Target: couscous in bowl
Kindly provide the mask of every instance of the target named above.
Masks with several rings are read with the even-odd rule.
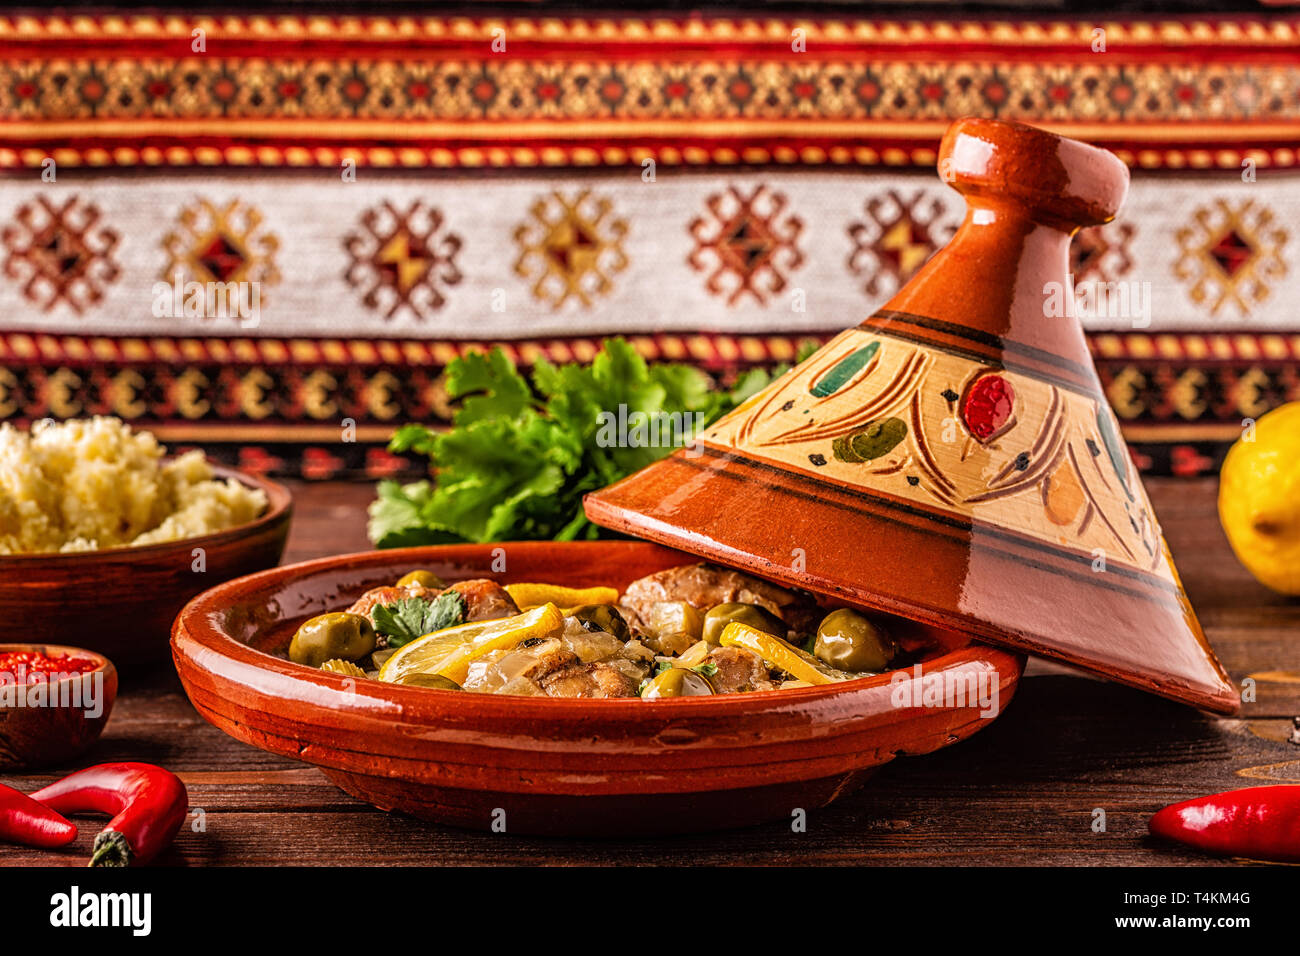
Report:
[[[289,490],[272,481],[208,463],[199,452],[169,459],[156,444],[145,452],[182,492],[174,501],[178,509],[151,508],[147,492],[104,498],[115,533],[104,536],[110,547],[82,532],[105,524],[88,510],[97,499],[93,488],[135,483],[137,493],[149,480],[147,466],[79,470],[73,482],[79,490],[57,501],[49,496],[49,477],[15,450],[11,433],[0,466],[0,480],[7,492],[0,523],[0,536],[7,535],[10,546],[0,549],[0,642],[70,644],[105,654],[120,663],[163,658],[173,617],[190,598],[215,584],[276,565],[284,549],[293,506]],[[23,528],[23,518],[57,513],[58,530]],[[12,492],[25,484],[47,497],[40,505],[25,504],[23,496]],[[133,456],[133,449],[119,447],[114,450],[96,449],[89,454]],[[42,549],[13,554],[15,537]],[[204,482],[217,494],[204,502]]]

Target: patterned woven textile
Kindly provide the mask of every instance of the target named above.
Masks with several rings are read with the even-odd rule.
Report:
[[[397,474],[413,466],[382,449],[395,424],[445,418],[440,369],[464,350],[502,343],[517,361],[588,359],[608,333],[628,336],[647,357],[695,362],[724,380],[746,366],[790,359],[803,339],[822,341],[880,306],[954,231],[963,203],[935,174],[937,140],[950,119],[970,113],[1032,122],[1112,148],[1134,171],[1122,219],[1076,237],[1071,267],[1077,284],[1133,291],[1133,300],[1082,314],[1104,383],[1142,468],[1188,474],[1211,468],[1247,419],[1300,395],[1300,272],[1290,264],[1300,206],[1300,18],[1265,15],[1120,21],[580,18],[41,15],[0,18],[0,420],[112,413],[251,468],[321,477],[347,472]],[[342,422],[355,422],[357,442],[338,442]]]

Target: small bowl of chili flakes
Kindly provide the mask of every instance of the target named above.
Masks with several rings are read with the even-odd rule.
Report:
[[[108,721],[116,697],[118,682],[115,666],[105,656],[82,648],[45,644],[0,644],[0,770],[13,770],[61,764],[85,751],[98,739]]]

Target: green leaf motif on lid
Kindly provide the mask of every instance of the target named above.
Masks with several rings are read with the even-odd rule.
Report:
[[[850,463],[868,462],[880,458],[895,448],[906,437],[908,429],[906,423],[896,417],[872,421],[862,431],[834,439],[832,446],[833,455],[838,460]]]
[[[828,397],[846,385],[871,359],[879,349],[880,345],[879,341],[873,341],[843,358],[817,379],[810,389],[811,394],[820,398]]]

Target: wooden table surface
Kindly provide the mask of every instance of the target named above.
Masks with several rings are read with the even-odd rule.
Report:
[[[193,711],[169,665],[126,680],[107,731],[85,762],[130,759],[154,762],[179,772],[189,787],[192,808],[202,809],[202,827],[187,826],[161,862],[198,865],[285,864],[856,863],[881,864],[1206,864],[1215,859],[1158,844],[1146,837],[1146,818],[1162,805],[1204,793],[1271,782],[1300,782],[1300,748],[1288,742],[1293,715],[1300,714],[1300,601],[1283,599],[1254,582],[1235,560],[1216,521],[1214,480],[1152,479],[1147,485],[1191,599],[1216,650],[1235,680],[1257,675],[1257,699],[1236,719],[1213,718],[1145,694],[1034,663],[1010,707],[992,726],[965,742],[928,756],[898,759],[881,770],[864,789],[809,817],[807,833],[793,833],[785,822],[714,835],[637,841],[570,841],[462,831],[380,812],[336,790],[317,769],[240,744],[207,724]],[[368,548],[363,526],[371,485],[335,482],[295,485],[296,513],[285,562]],[[55,853],[0,846],[0,863],[84,865],[95,827],[85,827],[73,849]],[[26,791],[60,773],[0,778]],[[1105,832],[1094,830],[1097,809],[1105,811]]]

